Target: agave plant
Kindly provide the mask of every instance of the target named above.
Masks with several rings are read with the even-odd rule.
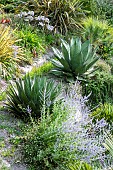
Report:
[[[92,74],[96,69],[93,68],[93,66],[99,58],[98,58],[96,54],[96,50],[93,50],[93,48],[89,41],[84,41],[86,42],[82,43],[80,38],[72,38],[69,45],[67,42],[63,40],[60,41],[62,41],[61,46],[62,52],[61,52],[57,49],[53,48],[54,54],[55,54],[55,58],[51,59],[52,63],[53,64],[55,68],[51,70],[51,73],[58,76],[62,76],[66,78],[70,78],[74,80],[78,79],[81,80]]]
[[[52,80],[48,80],[44,77],[40,78],[42,77],[35,76],[32,80],[28,74],[27,76],[25,76],[24,80],[20,79],[15,82],[15,86],[11,84],[10,89],[8,92],[8,103],[7,105],[8,109],[16,115],[20,117],[27,118],[29,118],[29,114],[30,115],[33,117],[40,117],[42,107],[44,106],[47,108],[52,108],[53,104],[56,100],[56,99],[59,95],[61,91],[61,84],[54,84],[56,83]]]

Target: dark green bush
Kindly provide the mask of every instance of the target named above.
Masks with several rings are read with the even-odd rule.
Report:
[[[91,79],[88,80],[86,84],[86,82],[82,82],[83,88],[83,94],[87,96],[88,95],[91,93],[90,97],[89,98],[89,104],[92,104],[90,105],[95,106],[99,104],[99,103],[112,102],[113,98],[113,77],[110,73],[102,72],[97,72],[95,76]]]
[[[15,82],[15,85],[11,85],[10,89],[8,92],[8,101],[7,108],[16,115],[20,117],[20,118],[24,118],[25,120],[29,119],[30,116],[39,118],[41,113],[41,110],[42,108],[44,104],[46,108],[52,108],[53,104],[56,100],[56,99],[59,95],[61,91],[61,84],[54,84],[56,83],[52,80],[48,80],[44,77],[40,77],[36,76],[34,78],[30,78],[30,76],[28,75],[26,76],[25,76],[24,80],[20,79]]]

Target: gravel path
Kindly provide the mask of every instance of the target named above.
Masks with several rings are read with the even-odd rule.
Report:
[[[21,155],[19,151],[15,149],[14,148],[14,144],[11,143],[11,140],[16,136],[18,131],[19,131],[19,127],[22,122],[14,117],[10,114],[9,113],[4,111],[0,111],[0,170],[2,170],[4,166],[9,169],[12,170],[27,170],[27,166],[21,162]]]

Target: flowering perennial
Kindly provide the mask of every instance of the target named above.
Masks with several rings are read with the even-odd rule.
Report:
[[[45,28],[50,31],[53,31],[54,29],[55,28],[48,23],[50,23],[49,18],[48,18],[44,16],[39,15],[41,16],[35,16],[34,11],[29,11],[27,12],[21,12],[21,13],[16,15],[16,17],[21,18],[25,19],[23,20],[29,22],[33,21],[39,25],[37,26],[40,26],[44,28],[45,30]]]
[[[64,100],[65,106],[68,110],[68,114],[66,119],[62,124],[62,133],[64,134],[65,138],[65,143],[64,143],[58,138],[56,143],[55,145],[55,149],[57,149],[60,147],[62,142],[62,147],[69,150],[70,152],[70,156],[73,152],[76,160],[81,160],[91,164],[96,161],[97,161],[103,165],[104,165],[105,160],[107,159],[105,153],[106,150],[103,144],[106,138],[107,134],[105,131],[107,124],[105,120],[103,119],[99,121],[97,119],[96,123],[93,122],[93,118],[90,117],[90,113],[89,109],[86,105],[86,103],[88,99],[88,97],[82,97],[82,95],[76,91],[78,91],[78,83],[76,83],[76,84],[72,86],[71,90],[66,94]]]

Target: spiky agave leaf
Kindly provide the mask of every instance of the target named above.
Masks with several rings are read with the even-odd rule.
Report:
[[[56,100],[59,95],[60,95],[61,91],[61,84],[54,84],[56,83],[52,80],[47,80],[46,77],[40,77],[36,76],[32,79],[29,75],[25,76],[24,80],[21,79],[17,80],[16,79],[15,85],[11,84],[10,89],[8,92],[8,101],[7,108],[16,115],[22,118],[22,117],[26,119],[29,118],[29,112],[27,108],[29,107],[31,110],[31,116],[36,117],[40,117],[42,107],[43,107],[44,104],[46,108],[52,108],[53,104]]]
[[[65,76],[68,78],[73,78],[74,80],[78,78],[82,79],[86,78],[86,75],[89,76],[96,71],[95,70],[93,67],[93,66],[99,58],[96,54],[96,49],[93,50],[92,45],[91,45],[89,40],[82,43],[80,38],[72,38],[70,42],[70,43],[65,42],[67,41],[62,40],[61,47],[61,52],[57,49],[53,48],[54,54],[55,54],[55,58],[51,59],[52,62],[55,68],[52,68],[54,69],[50,72],[58,76]]]

